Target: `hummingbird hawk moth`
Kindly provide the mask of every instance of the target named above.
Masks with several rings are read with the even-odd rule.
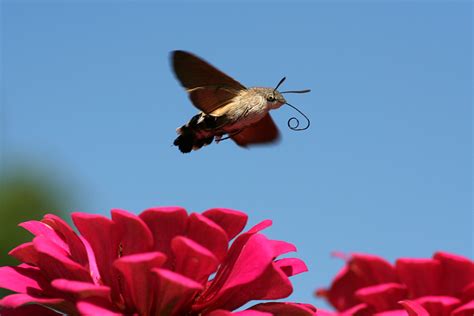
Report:
[[[286,78],[281,79],[276,88],[253,87],[249,89],[200,58],[188,52],[175,50],[172,54],[172,65],[177,78],[187,91],[192,102],[200,111],[197,115],[193,116],[189,122],[177,129],[178,137],[173,141],[182,153],[188,153],[211,143],[215,139],[217,143],[222,140],[230,138],[238,145],[244,147],[250,145],[270,143],[277,141],[279,137],[279,131],[268,111],[277,109],[286,104],[293,108],[306,118],[307,126],[299,129],[299,121],[294,116],[288,120],[288,126],[294,130],[303,130],[309,127],[310,121],[302,112],[286,101],[283,94],[288,93],[305,93],[311,90],[289,91],[280,92],[277,90]],[[296,121],[296,125],[290,124]]]

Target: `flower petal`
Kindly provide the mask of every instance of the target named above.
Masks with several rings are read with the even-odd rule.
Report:
[[[262,303],[254,306],[249,309],[250,310],[263,311],[275,316],[311,316],[316,315],[316,309],[313,305],[294,303]]]
[[[211,220],[198,213],[194,213],[189,216],[188,221],[188,226],[186,232],[186,236],[204,247],[208,249],[216,256],[219,261],[222,261],[226,254],[229,240],[228,239],[227,234],[219,225],[215,223]]]
[[[470,316],[474,315],[474,300],[471,301],[455,309],[451,314],[451,316]]]
[[[28,242],[20,245],[13,249],[9,252],[9,255],[24,263],[26,263],[31,265],[36,266],[38,262],[38,253],[34,247],[33,242]]]
[[[70,250],[69,249],[66,243],[57,233],[53,228],[45,223],[38,221],[32,220],[34,221],[29,221],[19,224],[19,226],[25,229],[31,233],[35,236],[44,236],[66,251]]]
[[[348,316],[371,316],[374,314],[372,308],[370,308],[367,304],[363,303],[354,306],[346,310],[341,313],[335,315]]]
[[[248,217],[246,214],[238,211],[222,208],[213,208],[215,209],[210,209],[202,213],[202,215],[210,219],[217,224],[226,231],[229,240],[231,240],[241,232],[247,223]]]
[[[474,300],[474,282],[471,283],[464,287],[464,289],[463,289],[460,297],[463,302]]]
[[[263,312],[252,310],[248,310],[236,312],[234,312],[218,309],[220,310],[214,310],[208,313],[205,313],[204,316],[272,316],[272,314],[270,313]]]
[[[274,250],[274,256],[275,258],[282,255],[287,253],[296,251],[297,250],[295,246],[292,244],[288,242],[275,240],[271,240],[270,242],[273,246]]]
[[[398,309],[400,310],[391,310],[378,313],[376,313],[372,316],[408,316],[408,314],[406,310],[402,310]]]
[[[174,271],[192,279],[199,283],[204,284],[208,279],[210,275],[216,271],[219,262],[212,252],[190,239],[182,236],[177,236],[172,241],[171,245],[175,259],[175,266]]]
[[[271,220],[266,220],[251,228],[250,230],[242,234],[235,239],[224,261],[218,270],[215,277],[211,283],[199,297],[193,306],[193,310],[202,310],[207,306],[215,303],[217,299],[217,292],[222,290],[223,286],[228,280],[234,270],[234,267],[241,256],[241,253],[246,246],[250,238],[251,238],[260,231],[271,225]],[[262,275],[266,267],[260,265],[256,262],[250,262],[250,265],[248,266],[250,277],[255,278],[255,275]],[[268,249],[260,254],[257,251],[257,258],[260,258],[259,263],[261,260],[262,253],[266,257],[272,256],[274,251],[273,246],[267,247]],[[263,261],[269,263],[268,258]],[[244,255],[242,260],[246,260]]]
[[[109,219],[104,216],[84,213],[73,213],[71,216],[74,223],[83,237],[88,242],[94,253],[98,270],[103,284],[111,286],[113,292],[117,293],[119,291],[117,281],[118,276],[116,272],[112,267],[113,262],[118,256],[118,252],[119,252],[117,240],[114,240],[113,235],[113,229],[114,223]]]
[[[406,298],[407,292],[406,287],[400,284],[394,283],[383,283],[385,284],[376,285],[363,288],[357,290],[355,294],[357,298],[361,301],[374,308],[374,310],[378,312],[396,309],[399,308],[398,302],[401,300]]]
[[[441,265],[439,261],[430,259],[419,259],[403,258],[396,261],[396,268],[398,276],[401,282],[407,286],[409,298],[415,298],[428,295],[437,295],[440,293],[441,269]]]
[[[155,304],[156,309],[153,314],[156,315],[181,315],[188,311],[191,300],[196,293],[203,288],[202,285],[189,278],[165,269],[154,269],[153,271],[156,275],[158,283],[155,300],[156,306]]]
[[[27,293],[28,291],[35,290],[40,291],[41,289],[40,284],[47,284],[46,280],[38,269],[34,267],[30,267],[25,265],[26,266],[22,266],[12,267],[8,266],[0,267],[0,288],[4,288],[14,292],[23,293]]]
[[[231,248],[222,269],[218,270],[216,276],[210,285],[193,306],[194,310],[221,308],[232,310],[241,306],[251,300],[258,299],[276,299],[288,296],[292,291],[292,287],[290,282],[285,274],[277,265],[273,263],[273,247],[266,237],[260,234],[251,234],[246,243],[242,245],[239,241],[240,236],[236,239]]]
[[[54,298],[46,298],[20,293],[22,294],[13,294],[6,296],[0,300],[0,306],[4,308],[15,308],[28,303],[49,304],[54,305],[62,303],[64,299]]]
[[[88,259],[86,249],[80,238],[78,236],[74,231],[67,223],[57,216],[53,214],[47,214],[42,221],[53,229],[66,244],[72,259],[80,264],[84,266],[88,264]]]
[[[384,283],[396,282],[397,278],[395,268],[391,264],[381,257],[363,254],[353,254],[348,264],[350,268],[366,286]]]
[[[355,296],[355,292],[360,288],[378,284],[396,282],[395,270],[393,266],[381,257],[362,254],[354,254],[349,260],[346,266],[342,268],[334,279],[329,289],[319,289],[316,293],[316,295],[325,297],[338,311],[343,311],[360,303],[360,300]]]
[[[153,235],[154,241],[153,250],[164,253],[170,260],[171,256],[171,241],[175,236],[184,235],[185,229],[186,229],[188,216],[186,210],[180,207],[159,207],[147,209],[139,215],[139,216],[146,224]],[[164,266],[168,266],[167,262]]]
[[[57,279],[52,281],[52,286],[56,289],[63,292],[68,293],[74,294],[75,298],[82,299],[88,297],[97,297],[108,298],[110,294],[110,289],[108,286],[96,285],[92,283],[76,281],[72,281],[64,279]]]
[[[436,252],[433,258],[441,263],[442,276],[441,277],[441,294],[459,297],[462,291],[469,283],[474,282],[474,262],[466,258],[452,254],[441,252]]]
[[[121,273],[123,277],[122,288],[124,298],[128,307],[132,308],[136,308],[141,315],[148,315],[155,295],[154,290],[155,285],[153,280],[152,269],[161,267],[166,260],[166,256],[159,252],[151,252],[125,256],[115,261],[114,265]]]
[[[286,258],[279,260],[275,261],[275,263],[288,277],[292,276],[308,271],[308,269],[305,263],[305,262],[300,259],[296,258]]]
[[[460,305],[460,300],[456,298],[447,296],[424,296],[413,301],[420,304],[430,315],[449,315],[456,307]]]
[[[115,225],[114,228],[114,234],[117,236],[120,249],[119,248],[120,255],[118,257],[151,251],[153,246],[153,236],[147,225],[140,217],[125,211],[117,209],[111,210],[112,219]]]
[[[90,274],[84,267],[70,259],[65,250],[57,246],[57,244],[43,235],[41,235],[34,238],[33,244],[38,254],[38,266],[45,275],[51,280],[61,278],[80,281],[88,282],[92,281]]]
[[[405,309],[408,313],[409,316],[430,316],[430,315],[427,310],[423,308],[420,304],[414,301],[410,300],[404,300],[406,301],[401,301],[399,302]]]
[[[90,300],[79,301],[76,306],[81,315],[89,315],[112,316],[123,316],[124,314],[120,312],[115,310],[115,308],[106,302],[102,300],[96,299],[88,299]]]
[[[0,309],[0,314],[3,316],[29,316],[33,315],[50,316],[60,316],[64,314],[56,312],[55,311],[51,309],[41,305],[35,304],[27,304],[29,305],[25,305],[12,309]]]

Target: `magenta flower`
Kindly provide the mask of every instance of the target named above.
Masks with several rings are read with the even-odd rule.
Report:
[[[388,316],[474,316],[474,262],[466,258],[448,253],[438,252],[430,259],[401,258],[393,265],[381,258],[376,256],[357,254],[350,256],[345,267],[338,274],[333,281],[329,289],[321,289],[316,291],[316,295],[324,297],[337,309],[337,313],[318,311],[317,315],[341,315],[348,316],[352,315],[363,316],[367,315]]]
[[[80,213],[72,213],[72,219],[80,234],[76,234],[72,228],[55,215],[47,215],[40,221],[31,221],[20,224],[35,236],[32,242],[24,243],[9,253],[23,263],[15,267],[0,267],[0,287],[16,292],[0,300],[3,315],[57,315],[64,313],[71,315],[186,315],[221,316],[233,315],[252,316],[277,315],[300,316],[315,315],[315,308],[304,304],[276,302],[261,303],[242,311],[232,312],[250,301],[279,299],[289,296],[293,289],[288,277],[308,270],[303,261],[295,258],[276,259],[280,255],[297,250],[291,243],[267,239],[260,231],[271,225],[271,220],[263,221],[246,232],[241,233],[248,219],[244,213],[226,209],[211,209],[201,214],[195,213],[188,215],[184,209],[177,207],[149,209],[137,216],[122,210],[112,210],[112,219],[103,216]]]

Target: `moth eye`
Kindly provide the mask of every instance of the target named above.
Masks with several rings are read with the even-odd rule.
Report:
[[[272,102],[276,101],[274,100],[276,99],[272,96],[268,97],[267,96],[267,101]]]

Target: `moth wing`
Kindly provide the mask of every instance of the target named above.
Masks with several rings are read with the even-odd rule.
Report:
[[[280,137],[280,134],[278,128],[268,112],[263,119],[252,125],[244,129],[237,134],[231,137],[239,146],[243,147],[247,147],[248,145],[270,143],[278,141]]]
[[[188,91],[190,99],[195,106],[202,111],[207,114],[227,104],[242,90],[246,89],[246,87],[203,60],[193,54],[183,51],[174,51],[172,54],[172,61],[174,72],[184,88]]]

